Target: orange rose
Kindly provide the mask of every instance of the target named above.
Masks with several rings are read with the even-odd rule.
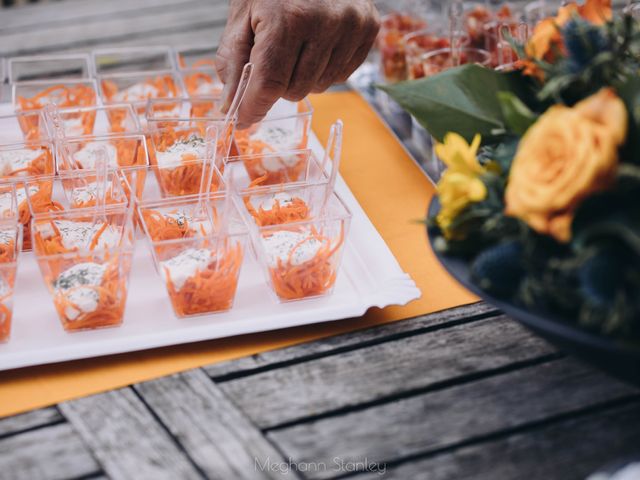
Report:
[[[605,88],[571,108],[561,105],[556,105],[548,109],[526,133],[521,141],[511,167],[505,195],[505,214],[519,218],[540,233],[550,235],[561,242],[568,242],[571,237],[571,224],[575,210],[582,200],[594,193],[608,188],[613,182],[618,162],[618,149],[624,142],[627,132],[627,113],[624,105],[611,88]]]
[[[585,4],[579,7],[576,3],[571,3],[559,8],[556,18],[548,18],[543,20],[536,25],[531,37],[525,46],[525,52],[528,58],[522,61],[525,74],[535,76],[542,80],[543,73],[536,64],[535,60],[552,63],[556,60],[555,55],[558,51],[562,52],[564,48],[562,37],[560,30],[574,15],[578,15],[585,20],[595,25],[603,24],[612,18],[611,0],[587,0]]]

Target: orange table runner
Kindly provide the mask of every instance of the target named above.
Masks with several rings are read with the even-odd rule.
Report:
[[[330,125],[338,118],[345,120],[342,175],[371,220],[391,249],[402,267],[416,282],[423,294],[422,298],[404,307],[391,307],[384,309],[371,309],[364,317],[276,331],[85,360],[0,372],[0,416],[9,415],[108,390],[217,362],[241,357],[346,332],[421,315],[473,302],[476,298],[459,286],[441,267],[428,246],[424,227],[414,222],[424,216],[434,188],[363,99],[355,93],[343,92],[313,96],[312,101],[315,110],[313,128],[322,143],[326,142]]]

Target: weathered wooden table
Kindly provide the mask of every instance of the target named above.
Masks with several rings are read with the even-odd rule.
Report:
[[[0,478],[29,480],[69,478],[159,479],[208,478],[222,479],[287,478],[499,479],[578,479],[604,464],[640,451],[640,393],[560,353],[490,307],[479,304],[216,365],[0,420]],[[188,44],[218,40],[227,11],[226,2],[201,0],[67,0],[0,11],[0,56],[86,49],[101,45]]]

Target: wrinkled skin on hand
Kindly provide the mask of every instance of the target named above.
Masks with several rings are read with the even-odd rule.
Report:
[[[310,93],[318,93],[324,91],[336,82],[344,82],[365,59],[375,40],[379,27],[379,16],[371,0],[231,0],[229,18],[222,37],[216,60],[218,72],[225,85],[223,96],[224,110],[228,109],[239,81],[243,65],[250,61],[255,64],[254,75],[239,113],[239,126],[246,126],[261,120],[275,102],[281,97],[293,101],[299,101]]]

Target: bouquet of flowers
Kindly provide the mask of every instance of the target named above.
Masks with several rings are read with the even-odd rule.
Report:
[[[640,343],[640,22],[627,14],[613,15],[609,0],[588,0],[582,6],[572,2],[558,9],[557,16],[539,22],[525,44],[511,43],[520,58],[511,72],[500,72],[475,65],[464,65],[425,79],[381,87],[416,118],[436,140],[435,154],[447,167],[438,183],[439,211],[427,221],[438,251],[468,261],[474,283],[491,295],[537,313],[549,313],[590,330]]]

